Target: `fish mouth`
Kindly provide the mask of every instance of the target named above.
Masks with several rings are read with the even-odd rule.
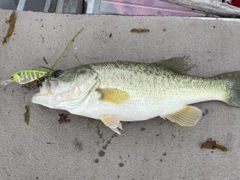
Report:
[[[32,103],[33,103],[45,106],[54,109],[64,109],[64,110],[77,108],[81,102],[82,102],[87,98],[88,94],[99,86],[100,82],[96,77],[96,75],[92,76],[92,77],[82,84],[81,85],[78,78],[66,81],[67,80],[63,78],[64,80],[59,79],[50,77],[45,79],[45,80],[39,88],[39,93],[34,94],[32,98]]]
[[[58,95],[54,91],[57,87],[58,86],[58,82],[57,81],[53,81],[46,79],[39,88],[39,93],[34,94],[32,98],[32,101],[33,103],[43,105],[48,107],[52,107],[57,104],[58,104],[60,99]]]
[[[37,96],[41,96],[52,95],[54,94],[53,90],[56,89],[58,83],[56,82],[58,81],[51,81],[47,79],[46,79],[39,88],[40,92],[35,94]]]

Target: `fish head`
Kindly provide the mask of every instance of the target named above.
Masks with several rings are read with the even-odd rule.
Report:
[[[33,95],[32,102],[38,104],[51,108],[58,109],[63,109],[68,110],[68,108],[73,108],[73,106],[77,106],[88,94],[92,89],[98,83],[97,74],[90,66],[84,65],[86,66],[81,66],[67,70],[61,71],[63,70],[58,70],[54,72],[51,76],[47,77],[39,88],[40,92]]]

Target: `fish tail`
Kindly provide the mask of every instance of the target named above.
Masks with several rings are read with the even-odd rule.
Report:
[[[227,84],[226,91],[227,91],[227,95],[224,101],[228,104],[232,106],[240,107],[240,71],[236,71],[236,72],[225,73],[218,76],[220,78],[225,80]]]

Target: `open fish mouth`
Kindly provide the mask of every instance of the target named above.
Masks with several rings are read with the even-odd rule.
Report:
[[[53,96],[54,92],[54,89],[56,89],[58,83],[56,82],[58,81],[51,81],[47,79],[46,79],[39,88],[40,91],[38,91],[40,92],[34,95],[40,96],[44,96],[50,94],[48,95],[52,94]]]
[[[55,91],[56,88],[57,90],[58,82],[56,81],[51,81],[47,79],[46,79],[39,88],[39,93],[34,94],[32,98],[32,102],[38,104],[44,105],[45,106],[52,107],[58,103],[60,99],[58,95]]]

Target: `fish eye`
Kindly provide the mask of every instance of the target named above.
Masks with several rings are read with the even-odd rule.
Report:
[[[55,79],[56,78],[60,76],[60,75],[64,72],[60,70],[56,70],[52,75]]]

